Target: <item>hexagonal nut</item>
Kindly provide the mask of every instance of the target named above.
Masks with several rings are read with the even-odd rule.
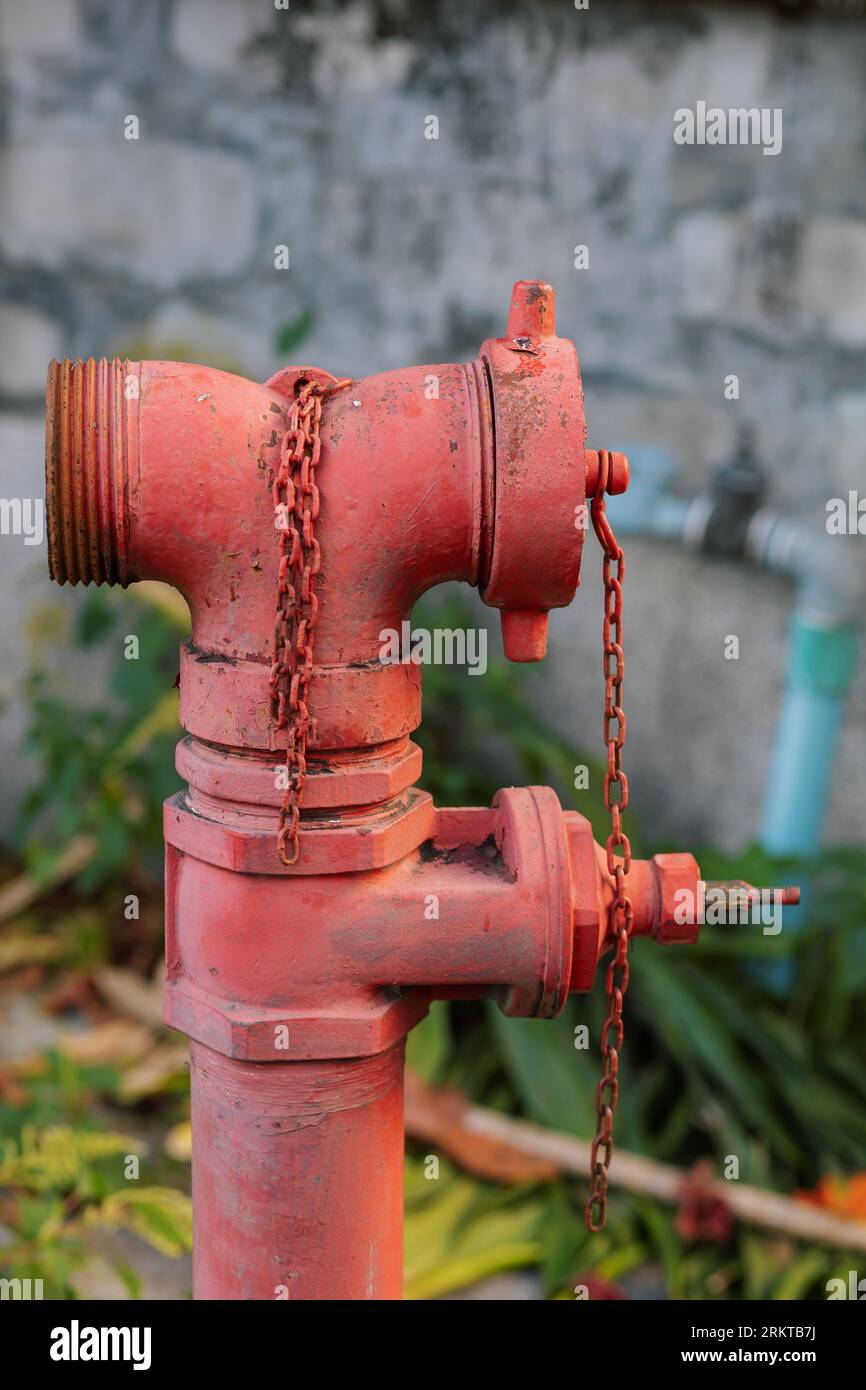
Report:
[[[698,864],[692,855],[683,853],[656,854],[651,861],[655,872],[658,895],[658,911],[657,922],[653,935],[660,944],[694,943],[698,939],[702,925],[699,919],[699,890],[700,872]]]

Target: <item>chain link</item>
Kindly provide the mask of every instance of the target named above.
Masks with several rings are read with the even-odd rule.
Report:
[[[625,574],[625,559],[606,514],[605,498],[610,462],[608,450],[599,452],[599,476],[591,507],[592,524],[603,550],[604,611],[603,630],[603,667],[605,679],[604,736],[607,752],[607,767],[604,783],[604,800],[611,817],[611,831],[606,840],[607,869],[614,882],[615,892],[608,923],[608,937],[614,949],[606,973],[607,1010],[601,1032],[602,1071],[595,1095],[596,1130],[592,1145],[590,1187],[585,1210],[586,1226],[592,1232],[600,1231],[605,1225],[609,1166],[613,1151],[613,1123],[619,1095],[619,1058],[623,1040],[623,1002],[629,983],[628,945],[633,923],[633,906],[624,886],[631,862],[630,842],[622,827],[622,816],[628,806],[628,780],[622,768],[622,750],[626,733],[626,722],[622,704],[623,664],[622,587]]]
[[[278,855],[287,867],[298,862],[300,807],[307,774],[306,752],[308,735],[314,727],[308,706],[318,605],[312,578],[320,569],[320,546],[313,529],[320,510],[320,494],[314,477],[321,458],[320,425],[323,398],[352,383],[346,379],[326,385],[306,381],[293,401],[273,488],[275,524],[280,540],[274,656],[269,685],[272,717],[278,728],[288,727],[286,759],[287,785],[280,811]],[[611,817],[611,831],[606,840],[607,867],[616,887],[607,930],[614,949],[606,974],[607,1013],[601,1031],[602,1074],[596,1090],[597,1122],[591,1157],[591,1183],[585,1213],[588,1230],[599,1231],[605,1224],[608,1172],[613,1150],[613,1122],[619,1091],[618,1067],[623,1038],[622,1006],[629,979],[628,945],[634,913],[624,885],[631,858],[630,844],[620,821],[628,803],[628,780],[620,762],[627,728],[623,709],[622,590],[626,562],[606,515],[604,498],[609,468],[609,454],[600,450],[598,483],[591,507],[592,523],[603,549],[604,609],[603,634],[605,688],[604,737],[608,754],[603,796]]]
[[[289,868],[299,860],[300,807],[307,776],[306,752],[308,733],[315,735],[315,721],[310,718],[308,705],[318,604],[312,582],[320,567],[320,546],[313,529],[320,511],[320,495],[315,476],[321,457],[320,422],[324,397],[351,384],[351,378],[325,384],[307,380],[296,391],[273,485],[274,525],[279,534],[279,561],[273,662],[269,684],[271,715],[277,728],[288,728],[286,755],[287,783],[280,813],[277,847],[281,862]]]

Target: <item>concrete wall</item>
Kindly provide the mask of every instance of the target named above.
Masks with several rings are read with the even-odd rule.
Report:
[[[591,442],[613,446],[639,442],[673,449],[688,492],[733,451],[740,427],[751,427],[777,503],[823,531],[826,499],[866,485],[863,440],[866,427],[866,24],[861,5],[788,6],[621,3],[466,2],[299,4],[283,11],[267,0],[0,0],[5,142],[0,169],[0,489],[4,495],[41,495],[39,403],[51,354],[189,355],[262,378],[275,367],[292,325],[309,315],[303,358],[355,376],[408,362],[472,356],[482,338],[502,328],[512,279],[536,275],[556,284],[560,329],[575,339],[584,369]],[[789,596],[782,585],[638,542],[631,546],[627,606],[629,753],[635,804],[664,835],[739,843],[755,834],[782,671]],[[599,740],[599,592],[589,575],[572,610],[555,618],[552,674],[541,686],[552,720],[585,745]],[[679,147],[673,140],[674,111],[702,99],[711,105],[783,108],[783,152],[770,158],[754,147]],[[40,552],[4,535],[0,630],[12,679],[23,661],[22,608],[50,597]],[[858,681],[828,827],[832,838],[864,839],[866,696]],[[20,783],[20,713],[12,706],[0,725],[9,796]],[[726,663],[721,646],[726,633],[740,636],[741,660]],[[724,377],[739,375],[740,400],[724,400]],[[274,270],[274,246],[289,246],[290,270]],[[589,246],[589,268],[574,268],[575,245]],[[424,138],[430,115],[438,119],[438,140]],[[124,138],[135,115],[139,139]]]

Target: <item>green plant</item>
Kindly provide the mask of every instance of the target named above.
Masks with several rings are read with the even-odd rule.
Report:
[[[36,878],[46,875],[71,839],[82,834],[93,838],[95,849],[77,877],[83,894],[114,880],[120,880],[141,863],[157,864],[161,858],[162,801],[180,786],[173,767],[177,700],[173,687],[177,668],[178,629],[161,611],[106,590],[95,590],[85,595],[68,638],[68,646],[81,654],[113,654],[104,699],[95,703],[76,699],[67,679],[37,663],[28,673],[23,692],[30,718],[24,750],[37,764],[37,776],[18,809],[12,840]],[[134,636],[137,649],[128,642]]]
[[[4,1234],[0,1263],[3,1278],[42,1280],[44,1298],[76,1298],[76,1274],[88,1256],[88,1234],[96,1230],[130,1229],[165,1255],[178,1256],[191,1246],[191,1213],[188,1195],[176,1188],[138,1181],[142,1143],[126,1134],[93,1123],[92,1110],[95,1097],[115,1089],[119,1078],[113,1068],[78,1066],[60,1052],[46,1053],[41,1069],[22,1078],[23,1099],[0,1101],[0,1185]],[[139,1278],[122,1257],[114,1258],[115,1273],[132,1297],[139,1293]]]

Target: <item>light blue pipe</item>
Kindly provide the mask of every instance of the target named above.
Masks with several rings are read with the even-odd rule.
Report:
[[[629,459],[630,471],[629,487],[625,493],[608,499],[606,503],[616,533],[624,535],[648,536],[659,539],[682,540],[690,502],[672,495],[670,487],[676,472],[674,458],[664,450],[644,447],[634,448],[625,451]]]
[[[818,626],[798,611],[793,618],[789,650],[787,683],[777,724],[759,837],[764,848],[775,856],[813,857],[817,854],[844,712],[845,699],[856,667],[858,629],[848,625]]]
[[[782,857],[817,857],[847,694],[855,671],[863,596],[860,570],[836,537],[814,536],[794,521],[769,510],[759,510],[750,525],[746,558],[765,570],[782,574],[797,584],[798,600],[792,627],[784,695],[777,723],[760,831],[760,843],[771,854]],[[687,500],[671,495],[670,486],[676,472],[675,460],[664,450],[622,447],[630,458],[631,478],[628,492],[607,502],[615,532],[677,541],[700,551],[712,504],[706,494]],[[805,915],[802,907],[785,912],[793,927]]]
[[[760,836],[761,845],[773,856],[818,860],[823,824],[844,713],[845,699],[856,667],[858,631],[853,625],[819,623],[808,611],[794,614],[791,627],[787,680],[778,721],[765,796]],[[794,962],[785,958],[754,966],[764,983],[779,995],[786,995],[794,977]],[[809,918],[812,893],[811,875],[801,869],[796,874],[801,890],[800,905],[784,908],[784,928],[797,933]]]

